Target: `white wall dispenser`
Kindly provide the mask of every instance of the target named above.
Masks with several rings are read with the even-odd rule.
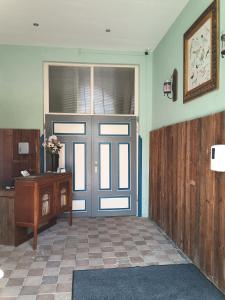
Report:
[[[211,169],[212,171],[225,172],[225,145],[213,145],[211,148]]]

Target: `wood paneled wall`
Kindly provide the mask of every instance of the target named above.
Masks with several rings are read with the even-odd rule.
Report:
[[[194,263],[199,267],[201,271],[225,293],[225,173],[210,171],[210,154],[211,146],[215,144],[225,144],[225,112],[181,123],[155,130],[150,133],[150,216],[173,240]]]
[[[21,176],[20,171],[26,169],[32,174],[40,173],[40,141],[39,143],[40,135],[40,131],[36,129],[0,129],[0,188],[4,189],[6,185],[12,185],[15,177]],[[29,154],[18,154],[18,142],[29,142]]]

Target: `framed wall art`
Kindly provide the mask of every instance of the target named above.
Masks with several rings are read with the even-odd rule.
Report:
[[[218,77],[219,68],[218,64],[219,60],[219,0],[214,0],[212,4],[208,7],[196,21],[187,31],[184,35],[184,84],[183,91],[184,103],[185,103],[196,98],[217,88],[219,84],[219,75]]]

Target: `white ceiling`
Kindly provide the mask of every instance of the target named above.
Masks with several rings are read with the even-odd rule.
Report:
[[[189,0],[85,0],[0,0],[0,44],[40,45],[81,48],[98,49],[127,50],[143,51],[148,48],[153,50],[165,34]],[[38,22],[41,26],[37,27],[32,26],[34,22]],[[105,28],[111,28],[110,34],[105,32]]]

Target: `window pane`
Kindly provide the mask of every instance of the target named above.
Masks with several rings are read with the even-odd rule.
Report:
[[[49,112],[70,113],[91,113],[90,88],[90,67],[54,66],[49,66]]]
[[[94,67],[94,114],[134,114],[134,92],[135,72],[134,68],[107,67]]]

